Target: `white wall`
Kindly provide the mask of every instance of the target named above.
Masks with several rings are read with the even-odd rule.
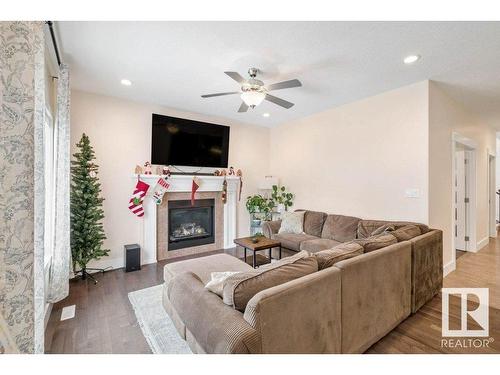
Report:
[[[269,149],[269,128],[238,124],[233,121],[178,111],[158,106],[134,102],[116,98],[77,91],[73,91],[71,99],[71,132],[72,154],[75,150],[75,145],[84,131],[89,137],[96,153],[104,203],[105,218],[103,222],[107,238],[103,246],[112,250],[109,257],[104,257],[102,261],[91,265],[96,266],[112,265],[116,267],[123,263],[123,245],[131,243],[143,244],[142,219],[135,217],[128,209],[128,203],[136,181],[131,177],[136,164],[141,164],[150,159],[151,145],[151,114],[156,113],[227,125],[231,127],[230,136],[229,165],[242,169],[244,181],[242,199],[238,208],[237,226],[238,236],[248,235],[249,219],[245,207],[245,196],[256,193],[259,179],[268,173]]]
[[[453,231],[453,213],[452,194],[453,190],[452,177],[452,134],[455,132],[477,143],[476,156],[476,179],[475,183],[476,189],[476,240],[479,245],[484,244],[489,236],[488,227],[489,223],[488,180],[488,152],[496,153],[495,132],[489,126],[479,121],[476,117],[450,98],[436,83],[431,81],[429,95],[429,133],[430,137],[429,152],[429,225],[443,230],[444,262],[445,267],[451,267],[454,262],[452,245]]]
[[[364,218],[410,220],[426,223],[428,218],[428,83],[426,81],[388,92],[291,122],[271,130],[271,151],[270,168],[272,174],[279,176],[281,182],[296,195],[294,207],[312,209],[333,213],[351,215]],[[405,198],[405,192],[407,188],[419,189],[420,198]]]

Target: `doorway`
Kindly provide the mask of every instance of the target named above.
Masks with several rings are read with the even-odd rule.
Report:
[[[488,153],[488,187],[489,217],[489,237],[497,237],[497,221],[496,212],[497,208],[496,191],[496,158],[494,154]]]
[[[476,210],[476,192],[475,159],[476,146],[474,142],[464,137],[454,134],[453,141],[453,199],[453,248],[455,252],[455,259],[469,251],[475,252],[477,247],[476,242],[476,222],[475,218]]]

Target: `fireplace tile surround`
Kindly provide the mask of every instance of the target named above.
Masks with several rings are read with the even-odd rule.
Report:
[[[169,214],[168,203],[174,201],[190,200],[191,194],[186,192],[168,193],[167,191],[161,205],[157,207],[157,260],[171,259],[177,257],[195,254],[202,252],[207,252],[223,248],[224,230],[224,220],[222,198],[222,192],[202,192],[196,194],[197,200],[214,199],[214,242],[197,246],[192,246],[169,251],[169,229],[168,231]]]

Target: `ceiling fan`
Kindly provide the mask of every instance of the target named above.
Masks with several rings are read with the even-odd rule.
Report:
[[[288,109],[290,108],[295,104],[267,93],[270,91],[303,86],[301,82],[296,79],[266,85],[260,80],[256,79],[257,73],[260,71],[256,68],[250,68],[248,71],[250,78],[246,79],[236,72],[223,72],[241,85],[241,91],[236,91],[203,95],[200,97],[205,98],[228,95],[240,94],[242,101],[242,103],[237,112],[246,112],[250,106],[252,109],[261,104],[263,100],[267,100],[282,107]]]

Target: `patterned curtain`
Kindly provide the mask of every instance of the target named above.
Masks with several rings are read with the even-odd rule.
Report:
[[[43,129],[45,93],[44,70],[44,38],[42,22],[0,22],[0,209],[1,213],[0,218],[0,313],[3,317],[0,332],[0,341],[7,352],[6,343],[13,341],[18,350],[23,353],[43,353],[44,315],[43,257],[44,251],[44,188]]]
[[[69,279],[71,270],[70,247],[70,199],[69,195],[70,185],[70,104],[69,71],[67,65],[63,64],[60,67],[57,91],[57,106],[55,150],[55,205],[54,246],[52,250],[52,260],[49,277],[49,285],[47,293],[47,302],[54,303],[59,301],[67,296],[69,291]]]

